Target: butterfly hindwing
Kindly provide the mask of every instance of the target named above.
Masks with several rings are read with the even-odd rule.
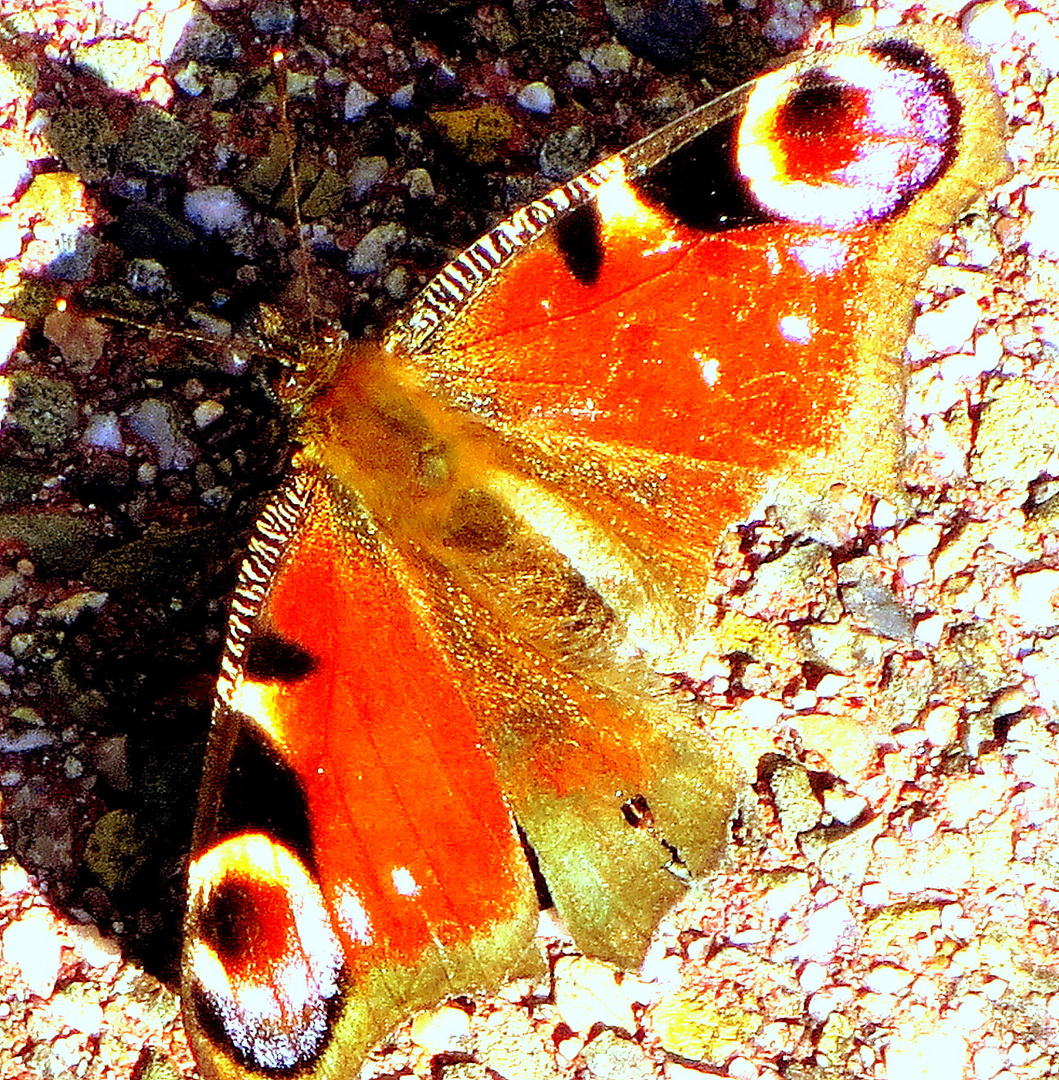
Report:
[[[795,62],[675,123],[512,216],[447,267],[379,346],[347,350],[328,385],[308,403],[292,474],[262,519],[235,598],[195,842],[184,967],[185,1016],[205,1075],[341,1077],[406,1013],[449,995],[490,988],[531,966],[537,896],[519,832],[533,849],[543,882],[582,949],[625,965],[637,964],[660,914],[721,851],[740,773],[668,694],[662,672],[688,671],[716,538],[774,488],[818,494],[834,481],[893,491],[902,385],[899,357],[919,276],[941,231],[974,195],[1004,176],[1001,120],[981,61],[950,33],[930,29],[884,32]]]
[[[192,867],[185,981],[200,1058],[212,1059],[223,1076],[229,1056],[249,1072],[288,1071],[317,1062],[356,1058],[409,1008],[464,987],[493,985],[522,965],[536,924],[536,895],[514,825],[445,650],[431,629],[415,574],[394,553],[386,559],[361,516],[313,468],[296,470],[260,524],[236,599],[211,749],[211,785],[204,794],[198,859]]]

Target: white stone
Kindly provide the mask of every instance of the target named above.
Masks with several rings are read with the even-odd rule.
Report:
[[[896,508],[892,503],[885,499],[880,499],[876,504],[873,511],[872,520],[873,526],[878,529],[888,529],[893,527],[898,522]]]
[[[204,93],[207,88],[207,83],[202,79],[200,66],[194,61],[190,61],[172,75],[173,81],[183,92],[192,97],[197,97]]]
[[[194,459],[194,449],[179,429],[171,407],[166,403],[157,399],[147,399],[137,405],[128,418],[128,423],[135,434],[155,448],[158,456],[158,465],[163,469],[186,469]]]
[[[346,120],[350,122],[358,121],[364,118],[370,110],[379,100],[379,97],[354,79],[350,84],[344,99],[344,115]]]
[[[90,967],[104,968],[121,960],[121,952],[117,942],[104,936],[95,925],[70,924],[65,931],[73,947]]]
[[[581,59],[570,63],[566,69],[566,74],[572,86],[583,88],[587,88],[593,86],[595,81],[591,67]]]
[[[784,959],[814,960],[825,965],[832,960],[836,950],[843,942],[852,938],[857,929],[847,902],[843,899],[839,899],[811,913],[805,920],[806,932],[804,937],[784,951]]]
[[[727,1075],[734,1080],[758,1080],[760,1074],[756,1066],[746,1058],[736,1057],[729,1062],[727,1069]]]
[[[771,727],[785,711],[783,704],[772,699],[757,696],[746,699],[740,706],[739,711],[749,724],[755,727]]]
[[[1031,254],[1044,258],[1059,259],[1059,189],[1041,186],[1026,189],[1024,203],[1029,219],[1023,227],[1022,239]]]
[[[530,112],[538,114],[548,114],[553,111],[556,101],[554,91],[545,82],[535,81],[527,84],[520,89],[516,96],[517,103],[523,108]]]
[[[786,3],[776,5],[762,27],[762,34],[771,43],[780,47],[789,47],[804,37],[818,21],[818,14],[812,5],[804,0],[786,0]]]
[[[27,182],[32,175],[28,161],[23,155],[10,148],[0,147],[0,202],[9,200],[22,183]]]
[[[1014,582],[1014,591],[1015,597],[1014,610],[1026,631],[1043,631],[1059,623],[1059,571],[1046,569],[1019,575]]]
[[[868,805],[867,800],[861,796],[847,793],[837,789],[829,789],[824,795],[823,800],[824,808],[838,822],[845,825],[850,825],[863,814]]]
[[[930,560],[922,555],[917,557],[907,557],[899,560],[898,566],[901,577],[907,585],[915,585],[927,582],[932,578],[932,569]]]
[[[388,101],[391,107],[400,110],[405,110],[411,107],[414,101],[415,91],[415,83],[408,83],[394,91],[389,97]]]
[[[619,982],[616,970],[610,965],[585,957],[562,957],[555,965],[555,1006],[564,1022],[575,1032],[588,1033],[596,1023],[634,1033],[637,1027],[628,994]]]
[[[598,72],[602,74],[617,73],[624,73],[630,70],[633,58],[631,52],[624,46],[616,42],[610,42],[582,53],[582,57]]]
[[[189,192],[184,197],[184,215],[191,223],[204,232],[224,234],[246,226],[250,216],[249,207],[233,189],[219,185],[213,185]]]
[[[357,275],[379,273],[388,268],[391,255],[406,242],[407,232],[403,226],[393,222],[387,222],[373,228],[357,244],[349,262],[349,272]]]
[[[956,1033],[944,1031],[931,1031],[907,1036],[898,1034],[884,1050],[884,1057],[887,1080],[964,1080],[967,1061],[967,1046],[965,1040]]]
[[[193,418],[197,428],[204,429],[218,420],[225,413],[225,408],[222,403],[212,399],[199,403],[196,407],[193,414]]]
[[[6,898],[14,899],[20,893],[31,891],[32,885],[29,877],[24,868],[11,859],[0,868],[0,890]]]
[[[83,994],[70,993],[69,989],[65,992],[55,995],[49,1004],[49,1011],[58,1017],[66,1027],[90,1036],[96,1036],[101,1032],[103,1024],[103,1007]]]
[[[348,176],[349,189],[352,196],[355,200],[359,200],[369,193],[385,175],[388,169],[388,162],[386,158],[381,156],[367,156],[356,159]]]
[[[988,0],[988,2],[976,4],[966,10],[961,20],[962,29],[967,39],[983,53],[990,53],[1009,43],[1015,28],[1015,23],[1011,14],[1001,0]]]
[[[143,10],[143,6],[140,0],[102,0],[101,9],[103,15],[113,20],[127,25],[135,21],[138,16]]]
[[[843,692],[849,683],[849,679],[836,673],[830,673],[822,677],[815,688],[818,699],[824,700],[836,697]]]
[[[418,167],[410,170],[405,174],[404,181],[410,196],[415,199],[433,198],[435,194],[435,188],[430,173],[424,168]]]
[[[917,319],[914,325],[914,334],[924,346],[932,352],[944,354],[958,352],[970,340],[982,314],[981,308],[976,298],[969,293],[963,293],[945,302],[938,307],[924,312]]]
[[[888,964],[879,964],[868,971],[864,978],[864,987],[874,993],[898,994],[909,986],[913,981],[915,976],[907,970]]]
[[[122,453],[124,449],[124,442],[119,429],[117,414],[111,412],[94,414],[88,421],[81,440],[88,446],[108,450],[115,453]]]
[[[15,352],[25,329],[26,324],[20,320],[0,316],[0,369],[4,366]],[[6,405],[7,392],[0,392],[0,419],[5,411],[2,406]]]
[[[964,1031],[970,1032],[980,1028],[991,1020],[992,1010],[987,999],[977,994],[969,994],[957,1002],[950,1013],[955,1024]]]
[[[855,996],[854,990],[847,986],[836,986],[823,989],[812,995],[807,1004],[807,1011],[810,1017],[818,1022],[823,1022],[833,1013],[844,1009],[849,1006]]]
[[[54,991],[58,977],[61,959],[61,942],[53,921],[48,912],[41,908],[31,908],[19,918],[7,926],[0,937],[0,949],[4,962],[16,969],[20,979],[32,994],[43,999],[49,998]]]
[[[915,624],[914,635],[916,640],[935,647],[939,644],[945,632],[946,624],[945,616],[935,615],[922,619]]]
[[[463,1041],[469,1038],[471,1029],[470,1017],[464,1010],[451,1006],[444,1006],[418,1015],[413,1020],[410,1033],[412,1041],[421,1048],[433,1054],[457,1051]]]
[[[0,220],[0,262],[5,262],[16,258],[21,254],[22,244],[22,228],[14,218]]]

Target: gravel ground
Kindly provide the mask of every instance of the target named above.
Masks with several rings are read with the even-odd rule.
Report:
[[[193,1078],[174,989],[183,869],[227,597],[250,523],[286,461],[286,423],[267,388],[273,357],[305,338],[307,279],[317,319],[369,337],[452,255],[505,212],[800,44],[842,31],[807,0],[706,7],[698,22],[680,5],[388,3],[287,3],[0,0],[0,324],[7,412],[0,438],[0,584],[0,1080]],[[843,493],[813,529],[791,536],[775,521],[734,532],[717,557],[718,634],[742,643],[739,660],[710,660],[681,687],[711,709],[715,729],[760,762],[725,865],[665,921],[641,973],[622,973],[576,954],[557,927],[544,925],[554,963],[546,980],[512,983],[497,998],[450,1003],[407,1024],[366,1066],[365,1075],[517,1080],[754,1077],[1008,1080],[1059,1075],[1059,834],[1055,713],[1059,703],[1059,380],[1059,9],[1048,5],[881,4],[878,22],[958,16],[988,54],[1012,124],[1013,178],[963,219],[927,280],[909,351],[905,496],[893,504]],[[285,46],[309,257],[295,243],[269,54]]]

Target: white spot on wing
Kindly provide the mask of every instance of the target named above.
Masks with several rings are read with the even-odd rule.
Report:
[[[789,315],[779,318],[779,329],[782,336],[790,342],[801,345],[807,345],[812,339],[814,331],[811,321],[804,316],[796,315]]]
[[[420,887],[409,869],[405,867],[395,867],[391,873],[393,884],[399,895],[411,897],[418,896],[420,892]]]
[[[719,361],[715,358],[707,357],[696,351],[692,356],[699,368],[703,381],[709,386],[715,386],[719,378]]]
[[[849,256],[849,245],[838,237],[818,237],[806,243],[792,246],[789,252],[804,270],[814,275],[827,275],[839,272],[844,266]]]
[[[680,250],[684,245],[678,240],[674,234],[668,233],[666,238],[654,247],[646,250],[642,253],[644,258],[648,258],[654,255],[661,255]]]
[[[369,915],[357,893],[347,885],[339,889],[336,908],[339,923],[344,932],[351,940],[364,945],[371,945],[373,938],[373,928]]]

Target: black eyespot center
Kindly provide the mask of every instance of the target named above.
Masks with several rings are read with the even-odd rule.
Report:
[[[248,954],[251,948],[254,930],[256,926],[254,893],[236,878],[228,877],[211,891],[209,902],[201,913],[199,927],[204,941],[211,946],[222,960],[230,961]]]

